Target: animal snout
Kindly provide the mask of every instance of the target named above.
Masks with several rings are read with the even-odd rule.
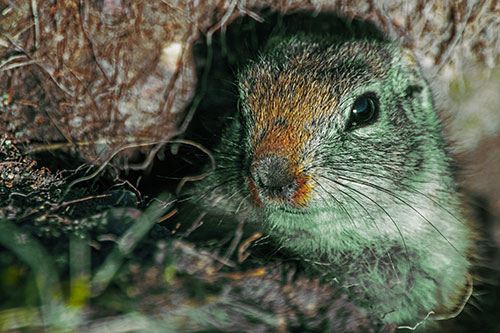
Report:
[[[296,178],[292,172],[292,169],[287,158],[276,155],[266,155],[253,162],[251,168],[251,174],[260,196],[272,201],[283,202],[287,202],[291,201],[297,188],[298,183]]]

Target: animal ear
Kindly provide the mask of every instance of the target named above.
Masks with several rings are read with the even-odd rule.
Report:
[[[425,80],[421,72],[421,70],[414,54],[410,49],[401,46],[399,49],[400,58],[399,56],[400,70],[399,68],[400,74],[405,78],[401,81],[407,83],[402,88],[407,97],[411,98],[416,97],[426,88]]]
[[[433,104],[432,94],[429,86],[423,75],[417,60],[413,52],[409,48],[400,47],[396,61],[397,72],[396,76],[398,81],[396,84],[402,97],[405,97],[407,102],[413,106],[407,115],[417,122],[423,122],[428,124],[432,128],[439,129],[439,124]]]

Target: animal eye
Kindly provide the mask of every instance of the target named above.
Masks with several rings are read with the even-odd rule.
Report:
[[[353,104],[351,111],[349,123],[348,128],[350,129],[363,126],[368,125],[372,123],[376,120],[378,113],[378,103],[375,96],[370,94],[366,94],[358,97]]]

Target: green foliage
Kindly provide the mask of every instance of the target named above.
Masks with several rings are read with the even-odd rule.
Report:
[[[36,289],[42,311],[40,318],[33,314],[37,311],[29,308],[24,308],[14,311],[0,312],[0,330],[41,325],[55,328],[75,328],[82,324],[83,309],[89,302],[91,297],[95,297],[103,292],[116,275],[118,270],[124,264],[125,259],[138,244],[159,218],[169,207],[169,203],[165,204],[165,196],[157,199],[130,227],[117,241],[113,251],[107,255],[106,259],[93,273],[90,269],[90,249],[87,243],[89,238],[74,235],[69,238],[69,262],[71,274],[69,295],[65,295],[60,279],[60,274],[53,257],[35,237],[17,226],[11,221],[4,219],[0,221],[0,244],[12,252],[28,266],[36,283]],[[17,261],[13,260],[2,272],[2,288],[7,288],[18,284],[19,280],[23,278],[26,270]]]

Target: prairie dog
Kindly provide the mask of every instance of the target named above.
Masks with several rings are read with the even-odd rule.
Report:
[[[434,109],[431,93],[411,52],[392,41],[319,38],[304,33],[290,37],[273,39],[258,59],[248,65],[238,76],[240,113],[227,127],[215,155],[216,169],[195,187],[194,193],[202,193],[205,211],[215,216],[244,216],[247,224],[261,228],[283,247],[309,262],[320,261],[329,265],[318,266],[352,289],[367,309],[387,323],[412,326],[430,314],[435,318],[446,317],[462,307],[471,291],[468,255],[472,248],[471,231],[463,215],[440,122]]]

